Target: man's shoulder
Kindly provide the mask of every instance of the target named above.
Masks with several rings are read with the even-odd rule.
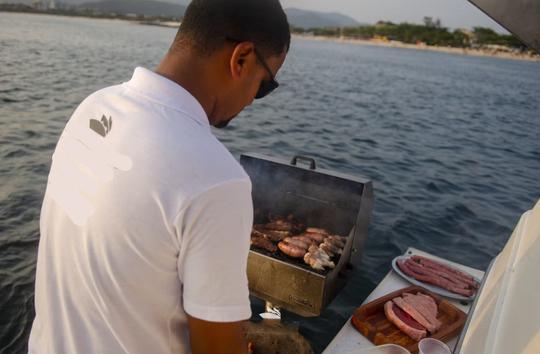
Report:
[[[124,84],[117,84],[101,88],[89,94],[81,103],[94,103],[112,96],[117,96],[122,94],[124,90]]]
[[[203,146],[195,152],[186,147],[181,149],[182,160],[186,162],[186,164],[190,166],[193,185],[193,194],[197,194],[214,188],[218,186],[236,182],[246,184],[251,188],[250,178],[240,164],[227,149],[214,136],[205,141]]]
[[[81,101],[79,108],[88,108],[97,107],[101,108],[104,106],[113,106],[120,111],[122,111],[121,105],[129,101],[129,110],[135,109],[141,111],[155,111],[158,104],[141,95],[141,94],[129,89],[127,82],[120,83],[101,88],[91,93]]]
[[[220,185],[236,181],[251,185],[249,177],[240,164],[229,151],[212,133],[209,126],[202,125],[188,113],[174,109],[140,96],[128,89],[124,83],[103,88],[89,95],[80,105],[74,114],[73,121],[85,120],[81,124],[87,125],[88,117],[100,117],[103,113],[107,119],[112,115],[114,133],[123,132],[116,143],[125,150],[131,150],[139,152],[133,157],[139,165],[153,170],[152,175],[169,186],[178,188],[188,194],[193,196]],[[116,139],[114,134],[106,139]]]

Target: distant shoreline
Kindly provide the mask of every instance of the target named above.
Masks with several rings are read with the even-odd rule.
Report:
[[[297,34],[293,34],[293,37],[316,41],[327,41],[339,43],[344,43],[375,46],[418,50],[440,52],[454,54],[483,57],[492,57],[506,59],[510,59],[526,61],[540,62],[540,55],[518,54],[485,49],[460,48],[452,47],[433,46],[422,44],[410,44],[398,41],[385,41],[374,39],[359,39],[343,37],[343,38],[324,36],[318,36]]]
[[[374,39],[358,39],[345,37],[341,38],[335,37],[296,34],[292,34],[293,38],[297,38],[318,41],[327,41],[339,43],[346,43],[362,45],[366,45],[397,48],[439,52],[454,54],[482,57],[490,57],[528,61],[540,62],[540,55],[534,55],[513,53],[486,49],[461,48],[451,47],[433,46],[422,44],[410,44],[398,41],[385,41]],[[178,28],[181,22],[165,21],[139,21],[140,24],[174,28]]]
[[[494,49],[482,48],[466,48],[434,46],[423,44],[411,44],[398,41],[386,41],[378,39],[359,39],[355,38],[297,34],[292,33],[292,37],[315,41],[326,41],[338,43],[346,43],[360,45],[365,45],[426,51],[440,52],[453,54],[483,57],[490,57],[525,61],[540,62],[540,55],[536,54],[520,53],[512,53]],[[132,23],[170,28],[178,28],[181,23],[171,20],[155,19],[143,19],[126,16],[95,15],[91,16],[86,14],[60,11],[42,11],[25,8],[24,10],[16,9],[2,9],[0,6],[0,12],[13,13],[26,13],[87,18],[117,20],[127,21]]]

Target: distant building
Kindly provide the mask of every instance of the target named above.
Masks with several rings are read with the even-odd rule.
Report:
[[[387,26],[391,26],[395,24],[390,21],[381,21],[383,20],[376,22],[375,27],[378,28]]]
[[[44,9],[45,6],[44,5],[41,0],[32,0],[32,4],[31,6],[36,9],[40,10]]]
[[[461,32],[470,38],[471,38],[475,35],[474,34],[470,29],[464,28],[457,28],[459,29],[455,29]]]
[[[385,36],[378,35],[374,35],[373,38],[373,40],[381,42],[385,42],[385,43],[389,42],[389,38]]]

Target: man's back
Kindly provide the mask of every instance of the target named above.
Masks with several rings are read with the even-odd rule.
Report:
[[[189,353],[186,326],[186,314],[208,321],[239,321],[250,317],[245,270],[252,222],[251,187],[248,176],[230,154],[212,134],[205,112],[195,98],[177,84],[143,68],[138,68],[130,82],[99,91],[86,99],[75,112],[63,132],[53,156],[53,162],[42,208],[40,225],[41,235],[36,283],[36,314],[29,345],[29,352],[74,353]]]

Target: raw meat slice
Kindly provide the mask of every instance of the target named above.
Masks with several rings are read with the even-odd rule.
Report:
[[[436,326],[426,319],[414,306],[407,302],[401,297],[397,297],[392,300],[397,306],[408,314],[417,322],[428,330],[429,332],[433,333],[437,330]]]
[[[384,306],[384,311],[386,316],[389,321],[396,325],[399,329],[410,337],[414,340],[418,341],[427,336],[426,328],[424,328],[404,312],[399,309],[392,301],[387,301]]]
[[[403,301],[411,306],[423,316],[429,323],[429,326],[424,326],[432,333],[436,332],[441,326],[441,322],[437,319],[437,315],[438,311],[436,303],[429,297],[405,293],[403,296]],[[432,300],[435,307],[433,308],[431,303],[428,298]],[[405,307],[404,310],[408,312]],[[418,321],[419,323],[423,324],[422,322]],[[408,313],[412,316],[412,313]]]

